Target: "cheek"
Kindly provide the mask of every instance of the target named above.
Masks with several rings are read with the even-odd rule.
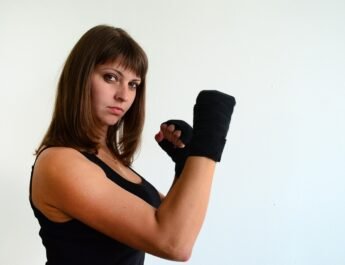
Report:
[[[105,105],[103,98],[102,100],[102,95],[96,91],[91,91],[91,100],[90,98],[91,104],[91,108],[93,113],[97,116],[101,115],[103,110],[103,106]]]
[[[106,96],[105,93],[107,92],[101,89],[103,88],[96,83],[92,83],[91,90],[91,101],[93,108],[97,107],[99,105],[103,102]]]
[[[135,101],[137,94],[136,96],[136,91],[134,91],[134,92],[131,99],[130,106],[131,107]]]

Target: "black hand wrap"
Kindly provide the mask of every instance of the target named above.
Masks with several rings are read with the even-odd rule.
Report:
[[[213,90],[204,90],[199,93],[194,108],[193,133],[193,137],[191,142],[190,151],[190,156],[204,156],[210,158],[215,161],[219,162],[225,145],[227,132],[228,132],[232,113],[233,113],[233,109],[236,103],[235,98],[231,96],[221,92]]]
[[[172,123],[175,127],[175,130],[180,130],[181,132],[180,140],[185,144],[184,148],[175,147],[172,143],[165,139],[162,140],[159,144],[164,151],[168,154],[175,163],[175,177],[179,177],[181,173],[189,153],[190,142],[192,137],[193,131],[192,127],[187,123],[182,120],[169,120],[165,122],[162,124],[167,124],[167,126],[171,125]]]

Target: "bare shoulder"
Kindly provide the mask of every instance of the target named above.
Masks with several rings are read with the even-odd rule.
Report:
[[[45,195],[40,197],[43,204],[52,206],[62,210],[66,204],[72,205],[74,201],[69,201],[69,198],[77,198],[83,193],[80,191],[86,191],[91,190],[91,187],[97,185],[101,182],[108,182],[102,169],[84,156],[81,152],[71,148],[61,147],[52,147],[45,150],[39,155],[34,168],[33,181],[33,196],[35,200],[35,188],[40,193]]]
[[[49,218],[53,221],[64,221],[74,218],[63,210],[62,203],[66,204],[71,203],[66,195],[74,193],[77,188],[83,189],[83,185],[88,185],[83,181],[83,177],[87,174],[97,177],[102,178],[103,172],[95,164],[90,161],[82,154],[78,151],[71,148],[61,147],[51,147],[44,150],[38,157],[34,167],[32,183],[32,200],[35,206]]]
[[[58,169],[63,171],[66,170],[70,170],[74,168],[87,167],[92,167],[93,165],[83,154],[76,150],[72,148],[64,147],[51,147],[43,151],[39,156],[36,162],[35,168],[38,168],[42,170],[46,170],[53,171]]]
[[[101,168],[87,158],[80,152],[72,148],[62,147],[52,147],[45,150],[39,155],[35,165],[34,172],[34,176],[45,182],[49,182],[53,181],[55,185],[55,181],[61,182],[66,181],[71,182],[75,180],[81,181],[80,177],[83,176],[91,175],[95,177],[105,177],[104,173]],[[82,182],[77,184],[82,185]],[[55,188],[52,190],[56,190]]]

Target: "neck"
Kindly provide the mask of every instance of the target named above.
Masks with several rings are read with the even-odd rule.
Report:
[[[107,128],[106,128],[99,130],[99,140],[100,148],[104,148],[108,149],[107,146],[106,141],[107,143],[106,139],[107,135]]]

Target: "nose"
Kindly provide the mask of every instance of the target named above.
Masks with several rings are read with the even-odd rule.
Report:
[[[128,100],[129,93],[129,89],[125,84],[121,83],[122,84],[119,84],[118,88],[117,88],[114,96],[115,100],[122,102],[124,102]]]

